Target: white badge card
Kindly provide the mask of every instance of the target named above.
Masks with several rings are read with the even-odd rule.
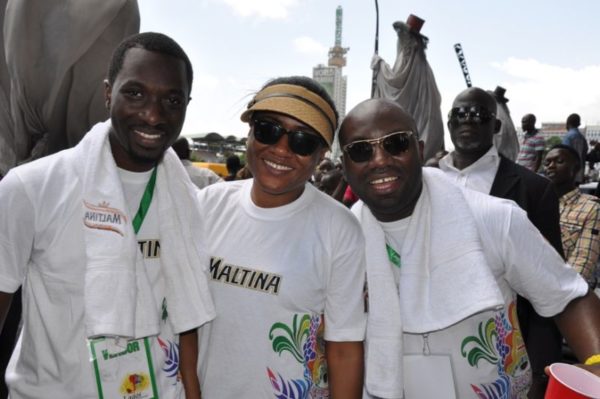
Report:
[[[148,338],[133,340],[106,338],[99,338],[88,341],[98,389],[99,399],[158,399],[156,383],[154,373],[150,346]]]
[[[404,390],[406,399],[456,399],[452,368],[449,356],[437,355],[403,355],[404,377]]]

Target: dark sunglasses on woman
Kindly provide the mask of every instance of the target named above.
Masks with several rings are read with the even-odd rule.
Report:
[[[306,156],[313,154],[321,145],[326,146],[325,142],[320,136],[301,130],[288,130],[276,122],[264,119],[254,119],[252,124],[254,137],[259,142],[263,144],[270,145],[276,144],[284,134],[288,137],[288,145],[291,151],[297,155]]]

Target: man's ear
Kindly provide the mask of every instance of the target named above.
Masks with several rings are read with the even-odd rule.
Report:
[[[498,133],[500,130],[502,124],[501,120],[497,119],[495,119],[494,132],[494,134]]]
[[[106,78],[103,83],[104,83],[104,88],[105,106],[108,111],[110,109],[112,92],[112,88],[110,84]]]

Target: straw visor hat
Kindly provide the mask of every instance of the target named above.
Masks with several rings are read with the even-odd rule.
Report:
[[[335,112],[327,102],[317,94],[301,86],[290,84],[276,84],[264,88],[258,92],[248,105],[248,109],[242,113],[241,118],[242,122],[250,122],[252,115],[255,111],[270,111],[280,113],[294,118],[308,125],[322,136],[329,146],[331,146],[337,122]]]

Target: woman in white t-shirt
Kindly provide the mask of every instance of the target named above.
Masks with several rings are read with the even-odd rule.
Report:
[[[361,398],[363,382],[363,343],[366,317],[363,291],[365,270],[364,240],[358,223],[346,208],[308,183],[309,178],[330,147],[337,127],[338,116],[333,102],[323,87],[308,77],[285,77],[268,82],[254,97],[240,118],[251,125],[247,143],[247,165],[252,173],[253,179],[215,184],[198,193],[203,221],[210,259],[211,290],[218,315],[214,321],[199,331],[201,353],[196,358],[198,342],[194,333],[181,337],[181,365],[188,396],[199,395],[199,386],[205,399],[289,397],[300,398]],[[189,377],[197,366],[198,380]]]

